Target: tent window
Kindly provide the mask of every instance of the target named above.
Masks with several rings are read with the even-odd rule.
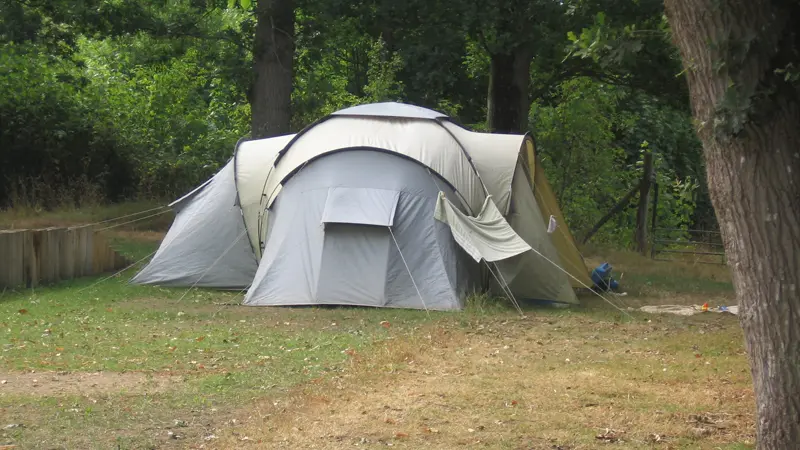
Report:
[[[335,187],[329,189],[322,216],[322,223],[337,223],[382,226],[392,226],[399,197],[399,191],[368,188]]]

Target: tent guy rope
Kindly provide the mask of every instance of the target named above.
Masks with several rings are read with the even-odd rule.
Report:
[[[621,312],[625,315],[632,320],[635,320],[630,314],[584,283],[582,281],[575,277],[566,270],[531,246],[531,248],[533,251],[567,275],[579,283],[584,287],[588,289],[613,307]]]
[[[505,279],[500,272],[499,268],[495,263],[495,267],[498,271],[497,275],[492,269],[491,266],[488,262],[484,260],[489,271],[493,275],[495,279],[498,283],[503,291],[505,295],[507,295],[515,308],[521,316],[524,316],[522,309],[512,292],[511,292]]]
[[[113,218],[107,219],[89,224],[87,226],[92,226],[101,225],[105,223],[114,222],[119,220],[137,216],[155,211],[158,211],[164,209],[170,209],[169,204],[160,206],[145,210],[134,213],[124,215]]]
[[[104,231],[122,226],[152,218],[169,212],[171,210],[167,209],[162,211],[143,217],[120,223],[106,227],[96,230],[97,231]]]
[[[101,279],[90,285],[79,290],[78,293],[82,292],[98,285],[106,281],[119,275],[133,267],[139,264],[152,256],[157,252],[157,249],[144,257],[113,274]]]
[[[197,285],[214,266],[236,245],[241,238],[245,236],[247,232],[244,229],[237,237],[225,250],[222,254],[219,255],[209,267],[205,269],[201,275],[187,290],[175,303],[179,303],[185,298],[188,293],[194,289]]]
[[[392,227],[387,227],[397,248],[402,260],[409,275],[411,279],[413,285],[420,299],[428,317],[430,317],[430,313],[427,307],[423,297],[415,281],[405,258],[401,250],[393,232]]]

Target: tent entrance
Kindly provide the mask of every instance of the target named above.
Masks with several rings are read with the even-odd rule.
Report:
[[[370,304],[384,307],[387,268],[389,256],[390,233],[388,227],[393,225],[400,192],[386,189],[343,187],[329,187],[322,215],[322,222],[325,229],[317,291],[318,300],[323,303],[346,304]]]
[[[386,275],[391,239],[388,228],[381,226],[341,223],[327,223],[325,227],[325,232],[317,291],[318,302],[328,304],[351,304],[384,306],[385,302]]]

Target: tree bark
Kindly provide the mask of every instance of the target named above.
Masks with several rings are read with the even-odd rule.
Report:
[[[286,134],[290,133],[292,81],[293,75],[294,35],[294,0],[258,0],[256,8],[257,21],[253,51],[254,82],[251,97],[251,138],[262,138]]]
[[[491,61],[487,111],[487,122],[490,132],[509,133],[522,133],[527,129],[530,104],[529,94],[531,54],[527,49],[521,48],[508,53],[497,53],[490,56]]]
[[[653,156],[651,152],[647,152],[644,156],[644,172],[639,187],[639,199],[637,211],[637,225],[635,233],[635,240],[637,245],[637,249],[641,254],[646,255],[647,247],[647,215],[649,204],[649,196],[652,184],[653,170]]]
[[[710,194],[716,211],[740,306],[740,318],[750,362],[756,400],[758,450],[796,449],[800,438],[800,254],[800,138],[800,95],[775,69],[784,69],[789,61],[797,67],[798,26],[800,22],[800,8],[793,2],[762,0],[665,0],[667,15],[686,70],[694,115],[704,147]],[[747,105],[737,110],[730,105],[732,97],[741,100],[735,106]],[[743,114],[727,117],[732,110]]]

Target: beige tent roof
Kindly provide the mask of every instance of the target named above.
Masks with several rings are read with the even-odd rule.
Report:
[[[259,241],[258,231],[262,199],[262,193],[267,179],[270,175],[273,165],[278,154],[290,141],[296,135],[292,134],[273,138],[247,141],[242,141],[237,148],[234,157],[235,179],[244,222],[253,248],[258,255]]]
[[[322,155],[345,149],[372,148],[399,154],[418,161],[443,178],[461,195],[464,205],[475,216],[484,208],[487,196],[491,196],[500,212],[505,215],[514,229],[527,226],[529,234],[532,220],[538,222],[534,227],[541,239],[548,237],[547,244],[554,246],[556,262],[569,272],[571,286],[591,285],[589,274],[542,170],[538,164],[532,139],[526,135],[479,133],[468,130],[452,122],[443,114],[415,106],[396,103],[381,103],[353,107],[338,112],[310,126],[301,133],[240,143],[236,156],[236,181],[246,230],[258,258],[261,254],[260,242],[266,237],[268,210],[280,192],[282,184],[311,161]],[[535,202],[513,201],[516,189],[530,189],[524,198],[533,190]],[[545,230],[552,215],[559,224],[555,233],[548,235]],[[540,211],[521,210],[511,211],[512,203]],[[431,175],[431,182],[436,183],[438,178]]]

